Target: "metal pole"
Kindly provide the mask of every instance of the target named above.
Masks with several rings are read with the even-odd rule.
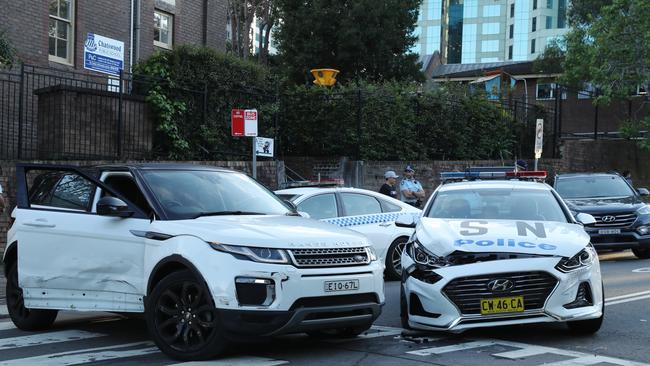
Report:
[[[252,137],[252,174],[254,179],[257,179],[257,168],[256,163],[257,165],[256,148],[256,137]]]
[[[597,103],[595,107],[594,120],[594,140],[597,140],[598,138],[598,114],[599,110],[598,105]]]
[[[118,113],[117,130],[116,147],[117,155],[118,159],[122,159],[122,140],[123,110],[123,81],[124,79],[123,70],[119,70],[119,86]]]
[[[360,87],[357,92],[357,148],[356,150],[357,160],[361,160],[361,145],[362,141],[361,137],[362,131],[362,92]]]
[[[18,160],[21,158],[22,142],[23,129],[24,119],[23,115],[24,89],[25,69],[25,65],[21,62],[21,68],[20,81],[19,92],[18,127],[18,134],[17,155]]]
[[[538,160],[540,159],[536,158],[535,157],[534,164],[534,170],[537,171],[538,169]]]

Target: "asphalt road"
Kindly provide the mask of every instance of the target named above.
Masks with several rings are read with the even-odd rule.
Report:
[[[404,365],[478,365],[485,366],[510,364],[520,366],[548,364],[555,366],[612,365],[633,365],[650,364],[650,260],[638,260],[629,252],[601,254],[601,259],[606,297],[606,313],[603,327],[596,335],[580,337],[570,335],[562,324],[530,325],[471,331],[457,335],[441,333],[402,333],[399,320],[399,283],[393,282],[386,283],[387,303],[382,314],[371,331],[353,340],[316,340],[303,335],[284,336],[268,342],[234,346],[224,358],[208,362],[190,363],[185,365],[234,365],[267,366],[286,364],[295,365]],[[142,321],[122,318],[109,314],[81,315],[74,313],[61,313],[53,329],[47,332],[32,333],[16,330],[5,315],[0,315],[0,365],[72,365],[81,364],[104,365],[175,365],[179,363],[163,356],[150,341]]]

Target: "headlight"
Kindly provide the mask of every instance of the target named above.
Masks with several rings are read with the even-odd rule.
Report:
[[[646,214],[650,214],[650,205],[647,204],[637,210],[637,214],[643,215]]]
[[[416,240],[407,246],[407,254],[418,264],[437,268],[442,267],[449,264],[441,257],[439,257],[430,252],[420,243]]]
[[[223,252],[232,254],[238,257],[258,262],[265,263],[286,264],[290,263],[289,257],[285,250],[280,249],[266,248],[252,247],[229,245],[220,243],[208,242],[213,249]]]
[[[560,271],[566,273],[570,272],[591,266],[597,256],[597,254],[594,249],[590,244],[589,246],[584,249],[574,256],[570,258],[564,258],[557,264],[555,268]]]
[[[371,261],[376,261],[377,259],[376,251],[375,251],[374,247],[370,246],[368,247],[366,247],[367,253],[370,260]]]

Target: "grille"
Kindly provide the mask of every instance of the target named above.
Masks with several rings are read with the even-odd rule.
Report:
[[[623,228],[631,226],[635,222],[637,218],[636,213],[623,213],[621,214],[610,215],[608,214],[603,214],[593,215],[597,222],[592,226],[596,227],[617,228]],[[603,217],[607,216],[611,216],[615,218],[614,221],[608,222],[603,222]]]
[[[343,266],[364,265],[370,262],[367,249],[364,247],[356,247],[354,248],[330,248],[308,249],[294,249],[290,250],[291,255],[297,267],[328,267]]]
[[[493,298],[512,296],[524,296],[524,310],[530,310],[543,308],[545,302],[548,297],[556,285],[558,279],[545,272],[516,272],[514,273],[503,273],[459,278],[452,281],[444,287],[443,291],[448,298],[458,307],[462,314],[480,314],[480,299]],[[514,286],[511,290],[503,292],[492,292],[487,287],[487,283],[495,279],[508,279],[514,282]]]

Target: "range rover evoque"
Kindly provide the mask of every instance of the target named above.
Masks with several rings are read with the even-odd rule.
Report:
[[[183,360],[201,360],[220,355],[231,341],[299,332],[353,336],[367,330],[379,315],[384,301],[382,266],[367,238],[353,231],[301,217],[271,192],[244,174],[224,169],[191,165],[112,165],[85,169],[67,166],[19,164],[17,168],[17,206],[11,215],[15,220],[8,233],[8,245],[4,257],[8,312],[15,325],[22,330],[45,329],[53,323],[59,310],[100,311],[127,313],[143,313],[151,336],[159,348],[170,357]]]
[[[634,188],[621,176],[616,173],[574,173],[557,175],[553,186],[574,213],[587,213],[593,215],[597,222],[592,225],[586,225],[585,229],[591,237],[591,241],[596,249],[631,249],[637,257],[645,259],[650,258],[650,205],[644,203],[642,196],[648,196],[649,192],[646,188]]]

